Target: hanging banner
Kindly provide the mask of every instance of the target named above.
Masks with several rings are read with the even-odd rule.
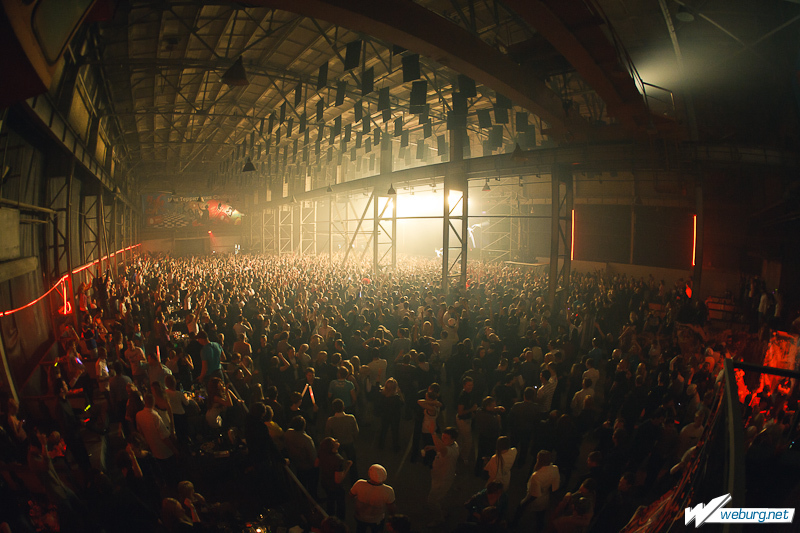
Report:
[[[227,199],[220,197],[183,197],[166,194],[150,194],[142,196],[145,227],[150,228],[167,228],[229,226],[242,225],[242,214],[228,203]]]

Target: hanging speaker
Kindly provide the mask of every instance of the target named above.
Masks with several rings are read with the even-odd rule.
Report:
[[[374,88],[374,67],[364,70],[362,74],[362,78],[361,82],[362,86],[362,96],[365,96],[373,92]]]
[[[412,82],[412,86],[410,98],[410,106],[421,106],[426,104],[427,96],[427,82],[428,81],[424,80]]]
[[[457,92],[452,94],[452,99],[453,111],[458,114],[465,115],[467,114],[467,98],[463,95]]]
[[[508,109],[500,107],[494,107],[495,121],[496,124],[508,124],[509,122]]]
[[[438,135],[437,138],[437,151],[439,156],[443,156],[447,154],[448,148],[445,135]]]
[[[419,80],[421,76],[419,56],[418,54],[410,54],[403,57],[402,58],[403,82],[407,82],[417,80]]]
[[[492,127],[492,123],[491,114],[490,110],[486,109],[482,109],[477,111],[478,122],[480,129],[487,129]]]
[[[476,85],[475,81],[471,78],[465,75],[459,74],[458,77],[458,85],[459,91],[464,97],[469,98],[473,98],[477,96]]]
[[[527,132],[529,124],[528,123],[528,113],[524,112],[517,112],[515,117],[516,127],[516,131],[520,133]]]
[[[379,90],[378,104],[377,108],[380,112],[386,109],[389,109],[390,105],[390,96],[389,87],[384,87]]]
[[[343,104],[346,92],[347,85],[346,81],[338,81],[337,84],[336,97],[335,102],[335,106],[339,106]]]
[[[495,107],[506,109],[512,109],[512,101],[500,93],[496,93],[496,100]]]
[[[344,70],[347,71],[354,69],[359,65],[361,53],[362,42],[360,39],[347,44],[344,65]]]
[[[323,115],[325,106],[324,99],[319,99],[316,105],[316,121],[319,122],[323,122]]]
[[[295,87],[294,96],[294,106],[295,108],[299,107],[300,104],[302,100],[302,82],[298,84],[296,88]]]
[[[335,118],[334,122],[333,131],[333,138],[338,137],[341,133],[342,124],[342,120],[341,116]]]
[[[319,70],[317,79],[316,90],[319,91],[327,85],[328,69],[328,64],[327,62],[321,65]]]

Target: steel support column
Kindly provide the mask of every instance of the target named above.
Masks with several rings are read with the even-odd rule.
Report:
[[[316,243],[317,211],[317,204],[316,200],[307,200],[300,203],[299,209],[300,219],[300,253],[308,255],[316,255],[317,251]]]
[[[278,254],[281,255],[295,252],[294,239],[294,223],[293,225],[294,206],[290,204],[279,207],[278,212],[277,226]]]
[[[81,257],[80,264],[87,264],[101,257],[100,240],[100,236],[102,220],[99,215],[99,195],[82,195],[81,202],[81,223],[80,227],[81,241]],[[86,269],[82,271],[82,281],[91,283],[91,276],[90,269]]]
[[[389,268],[394,271],[396,267],[396,195],[388,195],[388,189],[384,190],[380,185],[373,192],[374,205],[372,241],[373,245],[373,274],[376,279],[382,269]],[[389,176],[393,170],[392,139],[389,135],[383,135],[381,140],[380,161],[380,176]],[[391,218],[393,222],[390,233],[382,222],[387,209],[391,209]],[[381,243],[381,235],[385,235],[386,239]],[[386,256],[389,256],[390,263],[386,264]]]
[[[555,165],[552,170],[552,179],[551,246],[550,259],[548,300],[553,316],[558,316],[557,305],[560,305],[557,293],[559,289],[568,290],[570,278],[571,256],[571,214],[573,207],[573,186],[571,169],[565,165]]]
[[[52,218],[52,230],[45,240],[49,253],[44,256],[43,266],[48,284],[54,283],[64,273],[72,270],[70,244],[70,228],[69,224],[74,165],[73,161],[65,177],[52,177],[48,179],[48,207],[58,212],[56,216]]]
[[[327,200],[328,208],[328,221],[327,225],[328,233],[328,260],[330,264],[332,262],[333,248],[333,222],[332,218],[334,198],[332,194]]]
[[[279,249],[278,208],[262,209],[262,253],[279,254]]]
[[[490,192],[482,193],[492,200],[486,207],[486,217],[481,234],[481,258],[491,261],[517,260],[522,245],[520,241],[521,223],[521,218],[518,193],[509,193],[507,187],[502,189],[496,188]],[[483,217],[475,217],[479,219]]]
[[[448,171],[444,177],[443,193],[442,248],[442,290],[445,294],[449,291],[452,279],[459,279],[459,288],[464,288],[466,284],[468,249],[469,218],[468,213],[468,183],[466,174],[459,162],[463,164],[463,145],[465,134],[457,130],[452,130],[450,134],[450,161],[457,164],[448,166]],[[451,262],[451,251],[458,253]],[[451,247],[451,241],[458,245]]]
[[[373,273],[376,277],[382,272],[389,270],[394,271],[396,267],[396,196],[390,196],[385,193],[381,194],[377,188],[374,193],[374,199],[373,232],[371,238],[373,245]],[[391,221],[391,226],[387,223]]]
[[[75,161],[71,158],[66,177],[48,178],[48,203],[50,208],[55,210],[59,213],[51,219],[52,232],[48,231],[45,241],[50,252],[44,256],[43,266],[48,284],[52,285],[65,273],[69,273],[69,284],[63,288],[68,294],[73,311],[73,318],[76,328],[78,324],[77,308],[75,298],[72,270],[74,267],[73,262],[71,241],[72,235],[71,231],[73,214],[72,199]]]
[[[104,265],[102,259],[105,256],[109,255],[108,236],[108,223],[107,216],[110,211],[106,206],[105,196],[105,192],[101,189],[98,195],[98,202],[99,238],[99,257],[101,260],[98,267],[99,269],[99,275],[102,276],[105,270],[110,264],[110,259],[108,265]]]
[[[370,207],[376,199],[374,191],[369,197],[360,218],[359,218],[351,239],[347,243],[347,247],[342,262],[342,266],[346,265],[347,260],[349,257],[360,231]]]

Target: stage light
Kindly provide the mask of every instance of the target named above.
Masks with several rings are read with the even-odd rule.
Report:
[[[208,230],[208,234],[211,235],[212,233],[212,231],[210,230]]]

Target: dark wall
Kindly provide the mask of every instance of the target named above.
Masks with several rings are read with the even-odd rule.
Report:
[[[682,269],[689,269],[692,263],[693,227],[693,213],[686,209],[643,206],[634,206],[635,218],[633,263],[642,265]]]
[[[575,209],[574,260],[605,262],[628,263],[630,258],[630,227],[631,213],[630,206],[608,205],[576,205]]]

